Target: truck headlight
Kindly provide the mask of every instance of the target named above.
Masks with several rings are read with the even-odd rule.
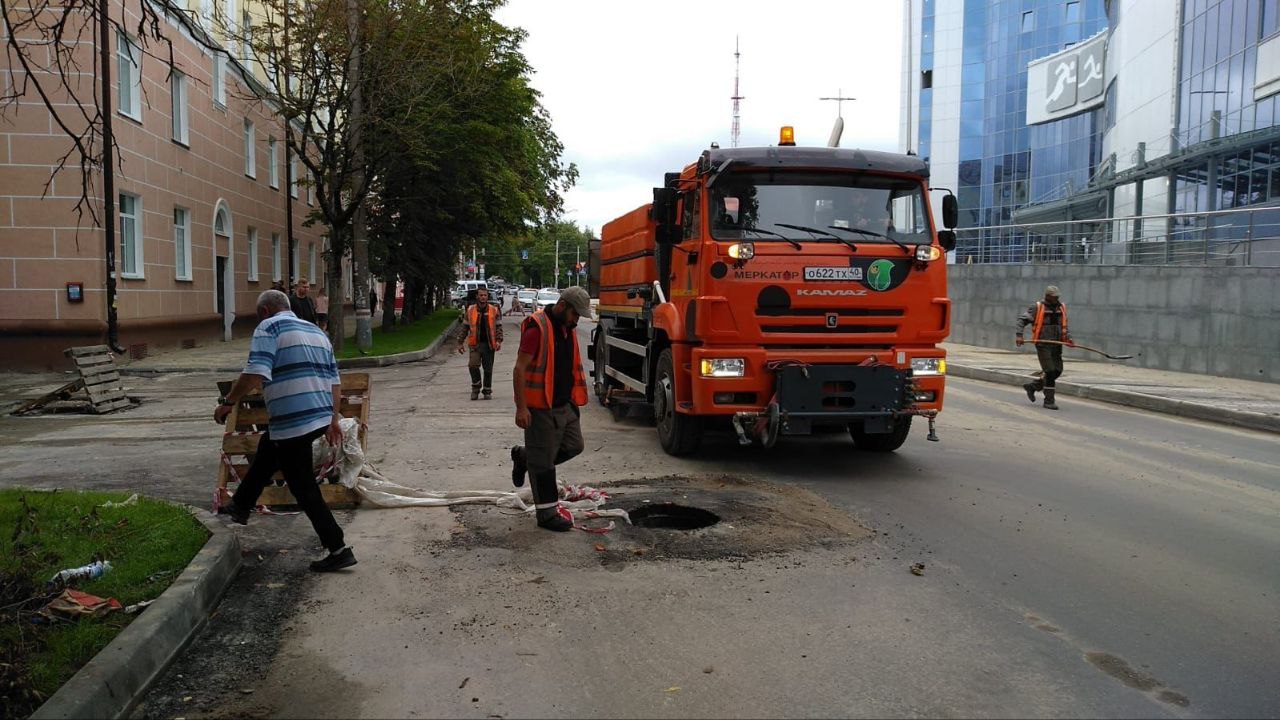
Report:
[[[946,362],[944,358],[913,358],[911,362],[913,375],[917,376],[932,375],[944,375],[946,372]]]
[[[729,246],[727,252],[728,256],[736,260],[746,261],[754,258],[754,245],[751,243],[736,243]]]
[[[701,359],[701,376],[706,377],[743,377],[745,373],[745,360],[741,358],[714,358],[714,359]]]
[[[922,262],[928,262],[936,260],[940,258],[942,254],[940,249],[936,246],[930,245],[917,245],[915,251],[915,260]]]

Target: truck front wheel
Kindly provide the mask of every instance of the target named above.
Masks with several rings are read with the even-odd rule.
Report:
[[[674,456],[681,456],[689,454],[696,450],[701,441],[702,433],[701,418],[676,412],[675,389],[675,379],[671,349],[666,349],[660,354],[657,365],[654,393],[654,409],[657,429],[660,443],[665,452]]]
[[[910,431],[912,416],[901,416],[895,422],[893,430],[888,433],[880,433],[872,434],[865,432],[861,423],[852,423],[849,427],[850,434],[857,448],[861,450],[876,452],[893,452],[903,445]]]

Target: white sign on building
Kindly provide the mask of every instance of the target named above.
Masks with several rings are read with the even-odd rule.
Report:
[[[1107,35],[1105,30],[1082,43],[1028,64],[1027,110],[1027,124],[1044,123],[1091,109],[1101,104],[1105,96],[1105,63]]]

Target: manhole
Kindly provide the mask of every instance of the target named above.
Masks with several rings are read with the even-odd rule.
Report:
[[[663,529],[690,530],[708,527],[719,522],[721,517],[712,512],[699,508],[666,503],[647,505],[628,512],[633,524],[641,527]]]

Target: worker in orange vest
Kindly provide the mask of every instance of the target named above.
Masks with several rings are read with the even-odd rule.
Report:
[[[1016,327],[1015,344],[1020,347],[1025,343],[1024,330],[1027,325],[1032,325],[1031,342],[1035,343],[1042,374],[1040,378],[1023,386],[1030,400],[1034,403],[1036,391],[1043,391],[1043,408],[1058,410],[1055,400],[1056,380],[1063,373],[1062,349],[1064,345],[1039,342],[1044,341],[1056,341],[1074,347],[1069,331],[1066,305],[1061,302],[1059,287],[1051,285],[1046,288],[1044,299],[1033,304],[1019,316]]]
[[[580,317],[590,317],[590,299],[582,287],[569,287],[562,292],[559,301],[549,308],[535,312],[523,321],[520,345],[514,369],[514,396],[516,407],[516,425],[524,430],[525,444],[512,447],[512,479],[516,487],[523,485],[526,472],[530,477],[538,526],[549,530],[566,531],[572,528],[572,514],[559,506],[556,466],[580,454],[585,449],[580,427],[580,407],[587,403],[587,390],[576,329]]]
[[[485,400],[491,399],[493,365],[495,353],[500,350],[503,339],[503,330],[500,317],[501,311],[499,307],[489,303],[487,288],[481,287],[476,290],[476,302],[468,307],[464,314],[464,332],[460,337],[457,351],[460,355],[469,347],[470,353],[468,366],[471,378],[471,400],[478,400],[482,391]]]

